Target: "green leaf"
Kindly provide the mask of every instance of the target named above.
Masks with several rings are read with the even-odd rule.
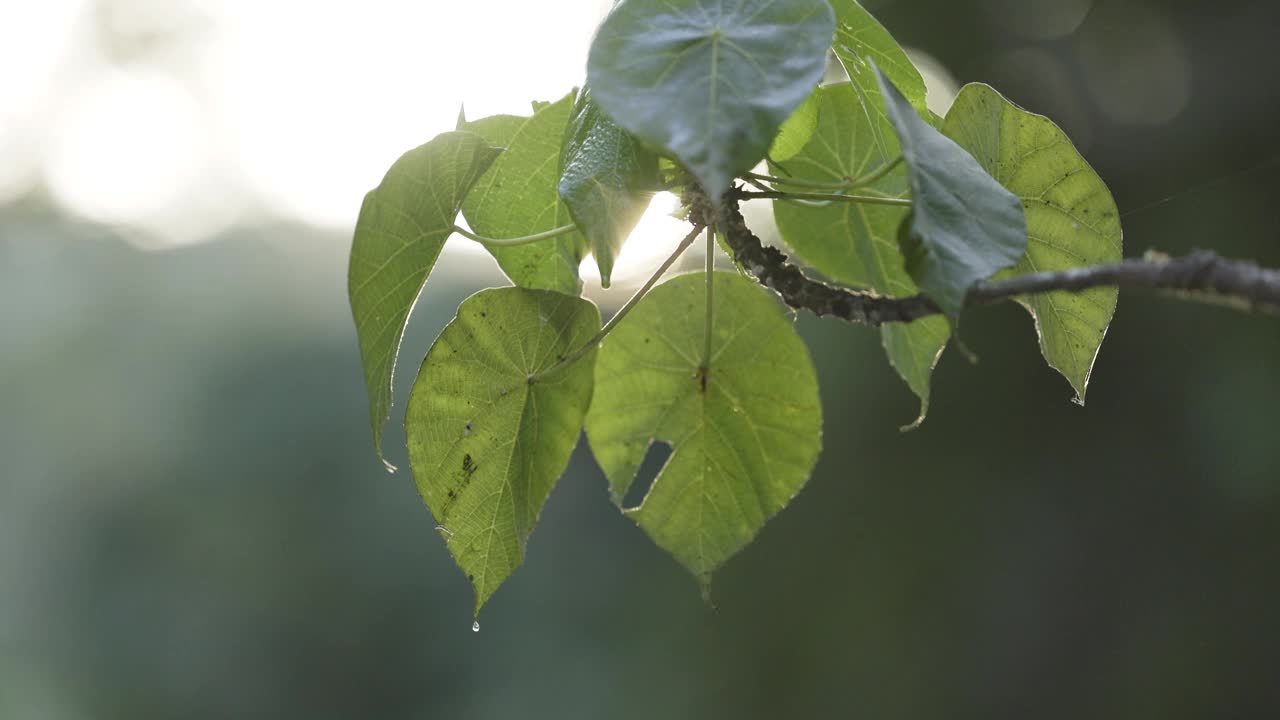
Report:
[[[482,177],[464,203],[463,213],[472,230],[481,235],[493,238],[520,237],[554,229],[571,223],[572,219],[558,192],[560,151],[573,102],[573,93],[540,109],[531,117],[499,115],[468,122],[462,128],[479,135],[494,146],[505,147],[506,151]],[[508,277],[521,287],[552,290],[573,295],[579,294],[582,286],[577,269],[586,252],[585,241],[580,233],[575,232],[550,240],[518,246],[488,248]]]
[[[628,0],[617,7],[601,26],[590,50],[587,80],[603,110],[633,135],[679,159],[712,198],[718,200],[735,176],[750,170],[763,158],[779,129],[822,79],[834,26],[833,12],[825,0],[739,0],[730,4],[720,0]]]
[[[489,146],[480,136],[464,132],[447,132],[406,153],[393,164],[379,186],[365,196],[356,225],[349,266],[348,289],[359,342],[368,393],[375,446],[380,457],[383,426],[390,414],[392,381],[397,353],[410,312],[450,233],[465,196],[476,181],[503,151]]]
[[[1017,262],[1027,247],[1027,229],[1021,202],[993,178],[968,152],[929,124],[877,68],[888,117],[898,134],[914,204],[908,220],[904,222],[900,240],[908,273],[954,324],[958,320],[968,290],[976,283]]]
[[[821,448],[821,409],[815,372],[806,348],[773,295],[735,273],[716,273],[713,348],[707,372],[702,370],[705,275],[698,273],[678,277],[654,289],[603,342],[596,369],[597,390],[587,420],[587,433],[594,453],[609,480],[613,500],[620,505],[652,441],[666,441],[674,450],[640,506],[625,510],[659,545],[674,556],[707,587],[712,572],[753,539],[767,520],[783,508],[807,481]]]
[[[907,272],[897,244],[897,230],[909,212],[903,207],[836,202],[821,207],[803,206],[784,201],[774,201],[774,211],[781,237],[800,259],[834,280],[892,297],[910,297],[920,292]],[[795,179],[836,183],[873,174],[900,155],[898,141],[882,112],[864,112],[866,97],[850,82],[821,87],[817,93],[818,124],[810,142],[785,165]],[[924,420],[930,397],[930,376],[950,335],[949,327],[944,318],[933,317],[906,324],[892,324],[881,328],[883,346],[892,365],[922,402],[917,424]],[[901,166],[873,184],[856,190],[861,194],[904,198],[910,195],[905,169]],[[801,189],[780,185],[781,189]],[[774,175],[781,174],[775,165]]]
[[[944,132],[975,156],[981,165],[1020,199],[1025,209],[1029,240],[1025,253],[1010,274],[1044,271],[1058,271],[1080,266],[1119,261],[1122,256],[1122,233],[1118,211],[1109,189],[1053,121],[1018,108],[987,85],[966,85],[945,119]],[[1076,401],[1083,404],[1093,364],[1116,307],[1118,292],[1115,288],[1096,288],[1077,294],[1061,292],[1018,298],[1034,317],[1043,354],[1050,365],[1066,377],[1077,393]]]
[[[548,291],[504,288],[483,291],[467,299],[431,348],[412,391],[406,415],[406,430],[411,466],[422,497],[441,527],[450,552],[475,588],[477,613],[500,584],[521,564],[527,543],[548,494],[565,468],[578,439],[592,394],[595,351],[559,373],[531,384],[529,375],[544,371],[591,338],[601,328],[598,310],[586,300]]]
[[[624,243],[646,210],[658,181],[658,160],[656,154],[644,148],[634,138],[605,115],[591,98],[589,88],[583,88],[573,106],[561,155],[561,173],[558,188],[560,196],[583,233],[600,270],[602,285],[608,288],[614,262]]]
[[[768,153],[770,159],[779,162],[785,161],[799,153],[812,136],[817,126],[819,101],[816,89],[782,125]]]
[[[901,47],[881,24],[855,0],[830,0],[836,16],[836,35],[832,48],[863,100],[863,111],[887,121],[880,86],[871,61],[875,63],[921,114],[927,117],[926,86],[922,77]]]

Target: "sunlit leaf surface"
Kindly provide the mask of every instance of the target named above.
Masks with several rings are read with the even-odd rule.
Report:
[[[1024,255],[1009,274],[1062,270],[1079,266],[1118,261],[1122,256],[1122,232],[1116,205],[1106,185],[1058,127],[1050,119],[1021,110],[987,85],[973,84],[964,88],[947,115],[944,131],[977,158],[984,168],[1020,199],[1025,209],[1029,241]],[[1048,363],[1066,377],[1076,392],[1076,400],[1083,404],[1093,364],[1114,312],[1119,292],[1114,288],[1097,288],[1077,294],[1063,292],[1042,294],[1018,299],[1034,317],[1042,351]]]
[[[596,368],[597,387],[586,425],[592,449],[609,480],[612,497],[621,504],[648,449],[655,440],[671,444],[673,452],[640,505],[625,511],[663,548],[672,554],[706,586],[713,572],[754,538],[766,521],[784,507],[807,481],[821,446],[821,409],[816,378],[808,352],[776,298],[739,274],[716,273],[714,330],[710,362],[703,370],[705,274],[682,275],[658,287],[605,339]]]
[[[370,418],[377,450],[381,457],[382,428],[389,415],[392,379],[398,350],[411,309],[453,227],[464,198],[478,178],[502,152],[470,132],[448,132],[403,155],[390,169],[381,184],[365,197],[356,226],[348,273],[348,290],[360,346],[370,406]]]
[[[477,612],[497,588],[522,563],[526,543],[550,491],[565,468],[578,439],[592,394],[594,351],[565,370],[531,384],[529,376],[548,369],[592,337],[601,327],[596,306],[582,299],[548,291],[504,288],[483,291],[466,300],[432,347],[423,364],[409,400],[406,418],[406,433],[412,470],[422,497],[439,524],[451,554],[475,587]]]
[[[481,178],[463,205],[463,214],[472,230],[484,236],[497,239],[523,237],[570,224],[572,219],[558,192],[560,151],[574,99],[572,93],[556,102],[542,104],[532,116],[497,115],[465,123],[461,128],[479,135],[493,145],[507,149]],[[490,251],[509,278],[519,286],[577,295],[581,290],[578,267],[586,252],[586,242],[578,231],[556,238],[514,247],[489,247]]]

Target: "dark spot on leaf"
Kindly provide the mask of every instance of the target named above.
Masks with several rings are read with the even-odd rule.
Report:
[[[462,465],[462,469],[465,476],[469,479],[471,475],[475,472],[478,466],[474,462],[470,454],[465,454]]]

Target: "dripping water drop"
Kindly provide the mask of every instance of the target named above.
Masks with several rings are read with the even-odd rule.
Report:
[[[480,630],[480,626],[478,621],[473,621],[473,623],[471,627],[472,631],[478,633]]]
[[[452,538],[455,534],[450,529],[442,525],[436,525],[435,529],[448,537],[448,538]]]

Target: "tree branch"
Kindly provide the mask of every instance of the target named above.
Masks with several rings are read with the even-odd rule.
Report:
[[[1030,273],[1007,279],[978,283],[967,295],[966,306],[989,304],[1025,295],[1057,291],[1078,292],[1107,285],[1120,288],[1170,291],[1185,299],[1235,306],[1242,309],[1280,312],[1280,271],[1262,268],[1252,262],[1224,259],[1210,251],[1198,251],[1180,258],[1154,256],[1055,272]],[[740,210],[736,194],[730,191],[716,211],[701,192],[690,192],[685,199],[691,205],[690,220],[699,224],[716,222],[738,262],[760,283],[776,291],[789,306],[823,316],[832,316],[851,322],[875,326],[895,322],[908,322],[942,312],[924,294],[898,299],[831,286],[807,277],[779,249],[768,247],[748,228]]]

